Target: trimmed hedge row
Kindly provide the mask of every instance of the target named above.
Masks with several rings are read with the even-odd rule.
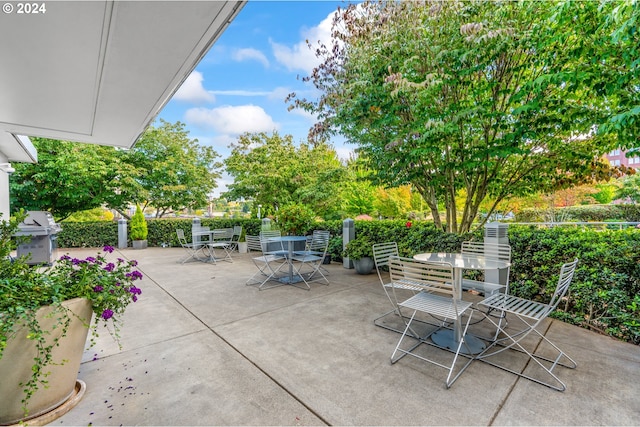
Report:
[[[611,221],[634,222],[640,221],[640,205],[630,204],[622,204],[620,205],[594,205],[574,206],[563,208],[556,208],[556,213],[561,215],[564,221],[573,221],[586,222],[590,221],[599,222]],[[516,222],[544,222],[548,220],[547,216],[549,212],[545,210],[535,209],[526,209],[516,215]]]
[[[509,290],[512,294],[526,298],[547,302],[555,287],[561,265],[577,257],[580,261],[569,294],[553,316],[567,322],[604,333],[640,346],[640,231],[635,229],[613,230],[596,230],[564,227],[540,228],[532,226],[510,225],[508,232],[512,251],[512,261]],[[483,240],[483,229],[461,236],[440,231],[429,221],[413,221],[410,225],[405,221],[355,221],[356,236],[366,235],[374,243],[397,241],[402,257],[422,252],[458,252],[463,240]],[[106,244],[117,245],[117,222],[92,222],[88,223],[64,223],[59,238],[59,247],[98,247]],[[181,227],[189,237],[192,223],[190,219],[161,219],[148,221],[149,246],[171,245],[178,246],[175,230]],[[307,233],[315,229],[329,230],[332,236],[329,248],[333,261],[341,261],[342,243],[342,220],[316,223]],[[261,220],[221,219],[202,219],[202,225],[217,229],[242,224],[248,234],[259,234]]]

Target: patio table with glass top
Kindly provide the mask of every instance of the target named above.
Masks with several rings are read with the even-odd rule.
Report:
[[[509,262],[501,260],[487,258],[483,256],[471,254],[437,252],[439,253],[422,253],[414,255],[414,259],[421,261],[447,263],[453,267],[454,273],[454,286],[455,298],[462,299],[462,278],[464,270],[485,270],[503,269],[510,266]],[[442,347],[450,349],[456,349],[461,339],[461,326],[459,321],[454,321],[453,330],[449,329],[442,329],[436,332],[432,336],[433,342]],[[478,354],[486,347],[484,342],[472,334],[468,333],[464,337],[471,354]]]

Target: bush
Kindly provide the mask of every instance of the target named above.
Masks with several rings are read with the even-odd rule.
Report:
[[[130,223],[130,236],[132,240],[146,240],[147,238],[148,232],[146,220],[142,211],[139,205],[137,205],[135,214],[132,217]]]
[[[591,222],[619,221],[628,222],[636,222],[640,221],[640,205],[588,205],[584,206],[575,206],[563,208],[557,208],[553,209],[554,217],[560,217],[564,221]],[[549,222],[552,210],[547,209],[526,209],[516,215],[516,221],[521,222]]]
[[[315,215],[311,209],[304,205],[298,204],[290,204],[279,209],[277,216],[277,223],[278,227],[284,234],[291,235],[306,235],[309,229],[314,222]]]

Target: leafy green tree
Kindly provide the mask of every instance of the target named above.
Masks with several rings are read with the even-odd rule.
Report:
[[[311,131],[311,137],[340,133],[357,146],[360,154],[369,161],[379,183],[395,187],[409,183],[422,195],[437,225],[442,226],[440,206],[445,205],[446,230],[461,233],[469,231],[483,200],[490,196],[493,201],[489,215],[504,198],[569,188],[574,185],[609,179],[617,173],[601,159],[601,154],[637,135],[638,58],[625,52],[638,52],[637,7],[620,7],[618,2],[499,2],[472,1],[380,2],[349,6],[334,22],[334,45],[314,47],[323,61],[308,78],[322,94],[318,100],[300,99],[290,94],[291,104],[317,114],[320,121]],[[465,198],[462,203],[455,202],[462,190]],[[624,22],[624,31],[616,27],[613,22]],[[634,129],[616,125],[623,122]]]
[[[340,203],[337,188],[344,176],[344,169],[331,146],[323,143],[313,145],[302,143],[297,146],[293,143],[291,135],[281,136],[276,132],[269,135],[265,133],[247,133],[240,136],[234,145],[230,156],[225,160],[226,170],[234,179],[233,184],[229,185],[228,190],[223,196],[230,200],[237,200],[242,198],[253,199],[253,206],[262,205],[262,216],[275,215],[279,208],[292,203],[304,204],[312,209],[317,215],[326,216],[336,210]]]
[[[171,210],[194,209],[207,205],[211,193],[217,186],[216,181],[220,176],[221,162],[215,161],[220,155],[211,147],[199,145],[197,140],[189,138],[182,122],[171,124],[161,119],[160,125],[149,127],[144,133],[131,151],[126,154],[126,161],[135,167],[137,173],[133,179],[137,188],[133,201],[143,204],[143,210],[147,205],[156,208],[156,217],[161,217]]]
[[[359,157],[353,157],[347,164],[347,176],[342,187],[342,204],[345,214],[352,216],[356,216],[364,214],[369,215],[373,215],[375,210],[374,205],[376,198],[376,189],[370,179],[371,171],[368,170]]]
[[[630,175],[623,178],[621,187],[616,191],[615,196],[616,199],[628,199],[634,203],[640,203],[640,174],[633,174],[635,175]]]
[[[11,205],[14,210],[22,208],[26,210],[48,210],[59,220],[64,219],[75,212],[95,208],[107,204],[114,208],[123,208],[127,205],[129,194],[118,190],[122,187],[122,177],[128,176],[132,170],[131,166],[122,161],[118,151],[112,147],[83,144],[40,138],[31,138],[38,152],[38,164],[15,163],[16,172],[10,177],[10,189]]]

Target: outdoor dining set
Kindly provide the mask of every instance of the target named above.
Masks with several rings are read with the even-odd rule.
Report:
[[[320,281],[328,286],[329,282],[322,267],[328,248],[330,235],[328,231],[322,230],[315,230],[310,236],[282,236],[279,230],[264,230],[258,236],[245,235],[248,250],[260,252],[260,256],[253,256],[252,260],[257,269],[254,275],[247,281],[247,285],[255,285],[261,290],[283,285],[289,285],[310,290],[310,283]],[[202,227],[192,230],[192,241],[188,243],[183,230],[177,228],[176,232],[181,246],[188,251],[188,255],[181,263],[193,260],[209,262],[225,261],[232,262],[232,252],[237,249],[239,238],[242,233],[242,226],[237,226],[233,228],[213,229]]]
[[[392,365],[408,355],[447,369],[446,387],[450,387],[473,362],[480,361],[559,391],[564,391],[566,386],[556,373],[557,366],[573,369],[577,363],[541,332],[544,321],[566,295],[577,265],[578,259],[562,265],[556,287],[549,303],[544,303],[520,298],[509,294],[508,276],[511,265],[511,249],[509,245],[478,242],[463,242],[460,253],[420,253],[410,258],[400,257],[396,242],[373,245],[374,260],[380,281],[391,304],[391,310],[374,320],[375,324],[402,334],[390,357]],[[502,284],[464,278],[467,270],[489,271],[505,270],[505,280]],[[449,362],[442,362],[441,354],[436,357],[420,348],[423,344],[441,349],[452,356]],[[517,370],[512,367],[513,352],[523,355],[530,370]],[[471,331],[471,327],[483,323],[488,324],[489,336],[481,336]],[[391,314],[401,318],[400,328],[390,326],[382,320]],[[481,301],[470,301],[462,296],[466,293],[480,295]]]
[[[396,242],[374,244],[372,250],[377,275],[391,308],[375,319],[374,324],[400,335],[390,358],[393,365],[408,354],[442,368],[448,372],[445,383],[448,389],[473,362],[482,362],[559,391],[565,391],[566,385],[558,376],[556,367],[575,369],[576,363],[544,334],[542,326],[567,293],[578,263],[578,259],[561,265],[557,284],[548,304],[510,295],[508,278],[511,266],[511,248],[508,243],[463,242],[459,253],[421,253],[408,257],[400,257]],[[307,236],[282,236],[279,231],[263,231],[257,236],[246,235],[248,250],[260,253],[251,257],[257,271],[245,282],[262,290],[284,285],[289,285],[309,290],[311,282],[329,283],[323,262],[327,253],[330,236],[328,231],[318,230]],[[231,253],[235,250],[242,231],[241,227],[214,230],[204,229],[193,230],[192,242],[187,242],[182,231],[177,230],[180,243],[190,254],[183,262],[193,259],[215,263],[221,260],[232,262]],[[514,369],[511,358],[515,354],[525,357],[525,369]],[[469,275],[468,271],[483,272],[484,280],[478,280]],[[425,345],[437,349],[425,352]]]

